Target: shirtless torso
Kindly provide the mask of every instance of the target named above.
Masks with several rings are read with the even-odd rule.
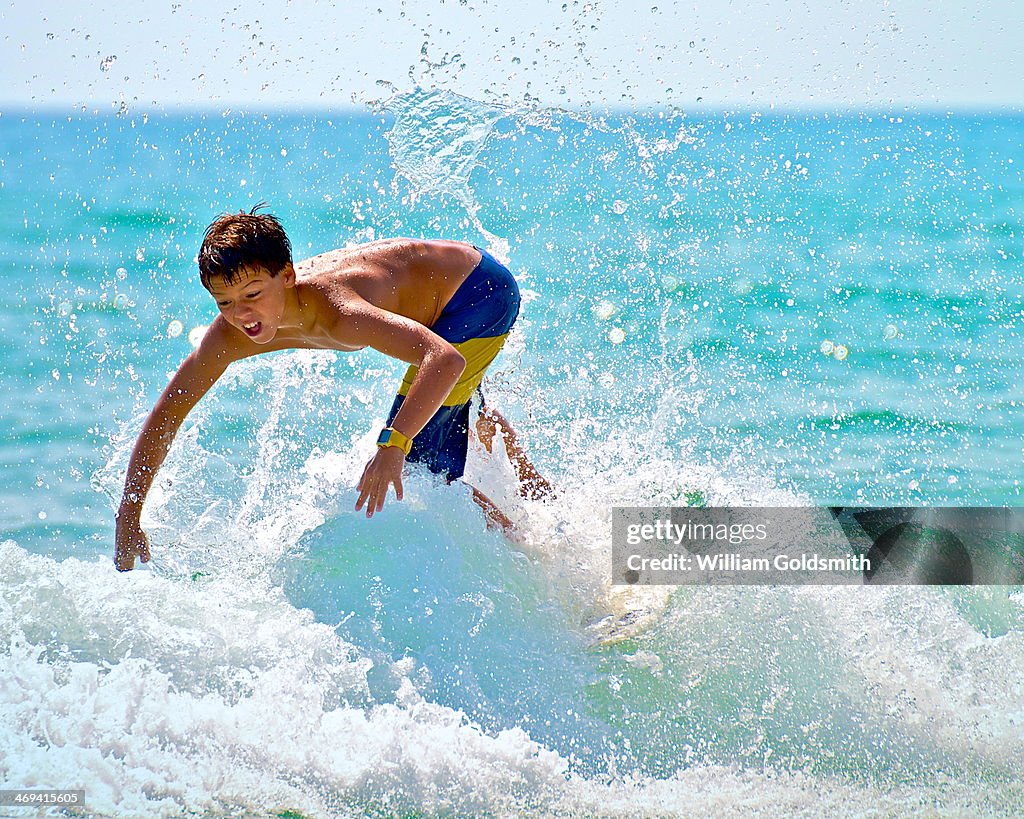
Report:
[[[353,350],[375,345],[378,334],[374,331],[381,312],[408,319],[427,329],[434,323],[449,300],[480,260],[480,250],[462,242],[388,239],[352,248],[334,250],[302,261],[276,278],[249,270],[229,285],[218,281],[210,290],[222,313],[210,328],[212,338],[232,360],[275,350],[294,348]],[[382,350],[410,362],[412,358],[387,350]]]

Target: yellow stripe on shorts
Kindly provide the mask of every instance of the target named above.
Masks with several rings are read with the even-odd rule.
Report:
[[[465,370],[457,383],[442,404],[444,406],[455,406],[463,404],[470,400],[474,391],[481,382],[487,368],[499,352],[508,336],[507,333],[496,337],[472,339],[451,345],[464,357],[466,364]],[[408,368],[399,390],[399,395],[407,395],[418,369],[414,364]]]

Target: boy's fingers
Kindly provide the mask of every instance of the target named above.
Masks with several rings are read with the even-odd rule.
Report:
[[[359,490],[359,495],[355,502],[355,511],[358,512],[366,502],[370,494],[370,487],[367,478],[367,473],[370,469],[370,464],[374,462],[368,462],[366,466],[362,469],[362,473],[359,477],[359,481],[354,487]]]
[[[377,491],[376,482],[371,479],[367,484],[360,498],[360,507],[365,501],[366,507],[365,513],[368,518],[372,517],[375,511]]]
[[[135,564],[135,551],[128,549],[118,555],[115,562],[116,568],[120,571],[129,571],[133,569]]]
[[[376,513],[382,510],[386,501],[389,488],[393,483],[395,489],[396,498],[401,501],[404,493],[400,473],[394,480],[375,473],[370,474],[373,461],[371,460],[364,469],[362,477],[357,487],[359,493],[355,507],[356,511],[361,510],[364,503],[366,504],[366,517],[371,517]]]
[[[355,510],[360,511],[363,505],[371,494],[367,477],[367,472],[371,463],[367,463],[363,471],[357,486],[358,494]]]

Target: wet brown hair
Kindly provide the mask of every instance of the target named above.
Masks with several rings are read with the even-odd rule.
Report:
[[[291,244],[279,220],[269,213],[257,213],[260,209],[266,207],[266,203],[259,203],[247,213],[243,211],[236,214],[225,214],[218,217],[207,228],[198,258],[201,281],[208,291],[211,287],[212,278],[220,277],[228,284],[233,284],[245,269],[263,268],[274,278],[292,262]]]

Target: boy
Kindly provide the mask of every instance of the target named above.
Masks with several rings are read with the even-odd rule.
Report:
[[[469,403],[517,317],[520,301],[517,285],[509,271],[483,250],[459,242],[395,239],[329,252],[293,265],[290,242],[277,218],[254,210],[217,218],[207,229],[198,259],[201,279],[220,310],[196,350],[182,363],[146,420],[129,461],[124,493],[117,515],[115,562],[120,571],[133,569],[136,555],[147,563],[151,549],[139,522],[143,502],[185,416],[234,360],[294,347],[356,351],[367,345],[411,364],[377,442],[378,449],[361,474],[355,508],[370,517],[382,508],[390,486],[400,501],[403,496],[401,477],[405,460],[425,463],[432,472],[445,474],[450,483],[463,475],[467,447]],[[503,417],[488,407],[476,422],[479,436],[489,452],[497,424],[504,426],[506,447],[525,497],[549,495],[551,488],[526,459]],[[511,523],[481,492],[472,490],[489,521],[510,530]]]

